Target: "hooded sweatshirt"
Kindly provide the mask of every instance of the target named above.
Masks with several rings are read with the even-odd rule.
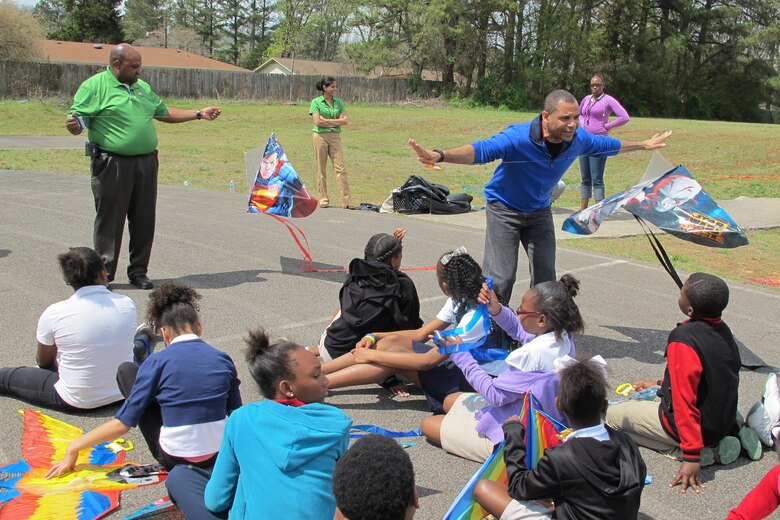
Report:
[[[348,276],[340,291],[340,316],[328,327],[324,344],[333,359],[351,351],[362,337],[371,332],[385,332],[420,328],[423,322],[420,317],[420,304],[415,285],[406,274],[396,271],[389,265],[379,261],[366,261],[356,258],[350,263]]]
[[[205,506],[213,512],[229,511],[229,519],[271,518],[299,518],[331,520],[335,514],[336,504],[332,492],[332,477],[337,459],[348,449],[351,420],[339,409],[325,404],[313,403],[298,407],[290,406],[267,400],[245,405],[234,412],[228,419],[222,444],[212,475],[205,489]]]
[[[505,452],[509,495],[517,501],[552,498],[555,504],[553,519],[601,520],[609,518],[628,520],[637,518],[647,468],[636,446],[627,434],[607,428],[610,441],[601,441],[590,437],[573,438],[555,447],[546,450],[534,469],[530,470],[525,466],[526,448],[523,440],[524,429],[519,422],[515,421],[503,425],[506,439]]]

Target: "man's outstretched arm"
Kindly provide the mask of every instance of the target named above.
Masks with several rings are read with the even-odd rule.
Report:
[[[431,165],[440,162],[445,162],[457,164],[474,164],[475,156],[475,148],[470,144],[451,149],[443,150],[444,155],[443,160],[440,152],[426,149],[421,146],[413,139],[409,139],[408,143],[413,149],[417,155],[418,159],[421,163]]]
[[[666,146],[665,141],[668,138],[673,134],[671,130],[661,134],[657,134],[646,140],[638,142],[630,141],[621,141],[621,146],[618,153],[622,153],[643,150],[654,150],[662,148]]]

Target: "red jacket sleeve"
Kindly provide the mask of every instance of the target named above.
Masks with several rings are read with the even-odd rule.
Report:
[[[757,486],[747,494],[740,504],[730,512],[726,520],[749,520],[769,517],[780,505],[780,465],[769,471]]]
[[[703,444],[701,429],[701,413],[697,405],[697,393],[702,374],[702,367],[700,359],[692,347],[684,343],[678,342],[673,342],[668,345],[667,354],[674,418],[680,441],[680,446],[683,453],[683,461],[690,462],[699,462]]]

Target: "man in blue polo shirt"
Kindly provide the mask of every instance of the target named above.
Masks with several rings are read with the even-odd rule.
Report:
[[[550,198],[550,194],[574,160],[581,155],[614,155],[618,153],[637,150],[652,150],[664,147],[664,141],[671,135],[670,131],[640,142],[621,141],[607,136],[595,136],[578,127],[579,106],[575,97],[565,90],[555,90],[546,97],[543,112],[532,121],[511,126],[491,138],[451,149],[425,149],[410,138],[409,143],[423,164],[446,162],[460,164],[483,164],[502,159],[484,190],[487,203],[485,251],[483,266],[485,274],[494,277],[495,291],[504,304],[509,302],[516,277],[519,243],[523,245],[529,261],[530,286],[556,279],[555,266],[556,245]]]
[[[113,280],[116,272],[125,220],[127,220],[130,237],[128,276],[130,283],[142,289],[150,289],[154,286],[147,275],[155,228],[158,163],[157,154],[157,137],[153,120],[175,123],[204,119],[212,121],[222,113],[218,107],[207,107],[200,110],[185,110],[167,107],[154,93],[146,82],[139,79],[141,71],[141,54],[129,44],[119,44],[111,50],[109,68],[84,81],[78,90],[66,121],[66,128],[72,135],[79,135],[86,126],[88,133],[87,153],[91,158],[91,182],[96,210],[93,239],[94,247],[105,263],[109,281]]]

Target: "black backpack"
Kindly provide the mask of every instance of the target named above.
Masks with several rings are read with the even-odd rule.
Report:
[[[400,213],[409,214],[453,214],[469,212],[471,208],[470,203],[473,198],[467,194],[458,194],[450,195],[449,190],[446,186],[429,182],[421,176],[411,175],[402,186],[392,191],[393,210]]]

